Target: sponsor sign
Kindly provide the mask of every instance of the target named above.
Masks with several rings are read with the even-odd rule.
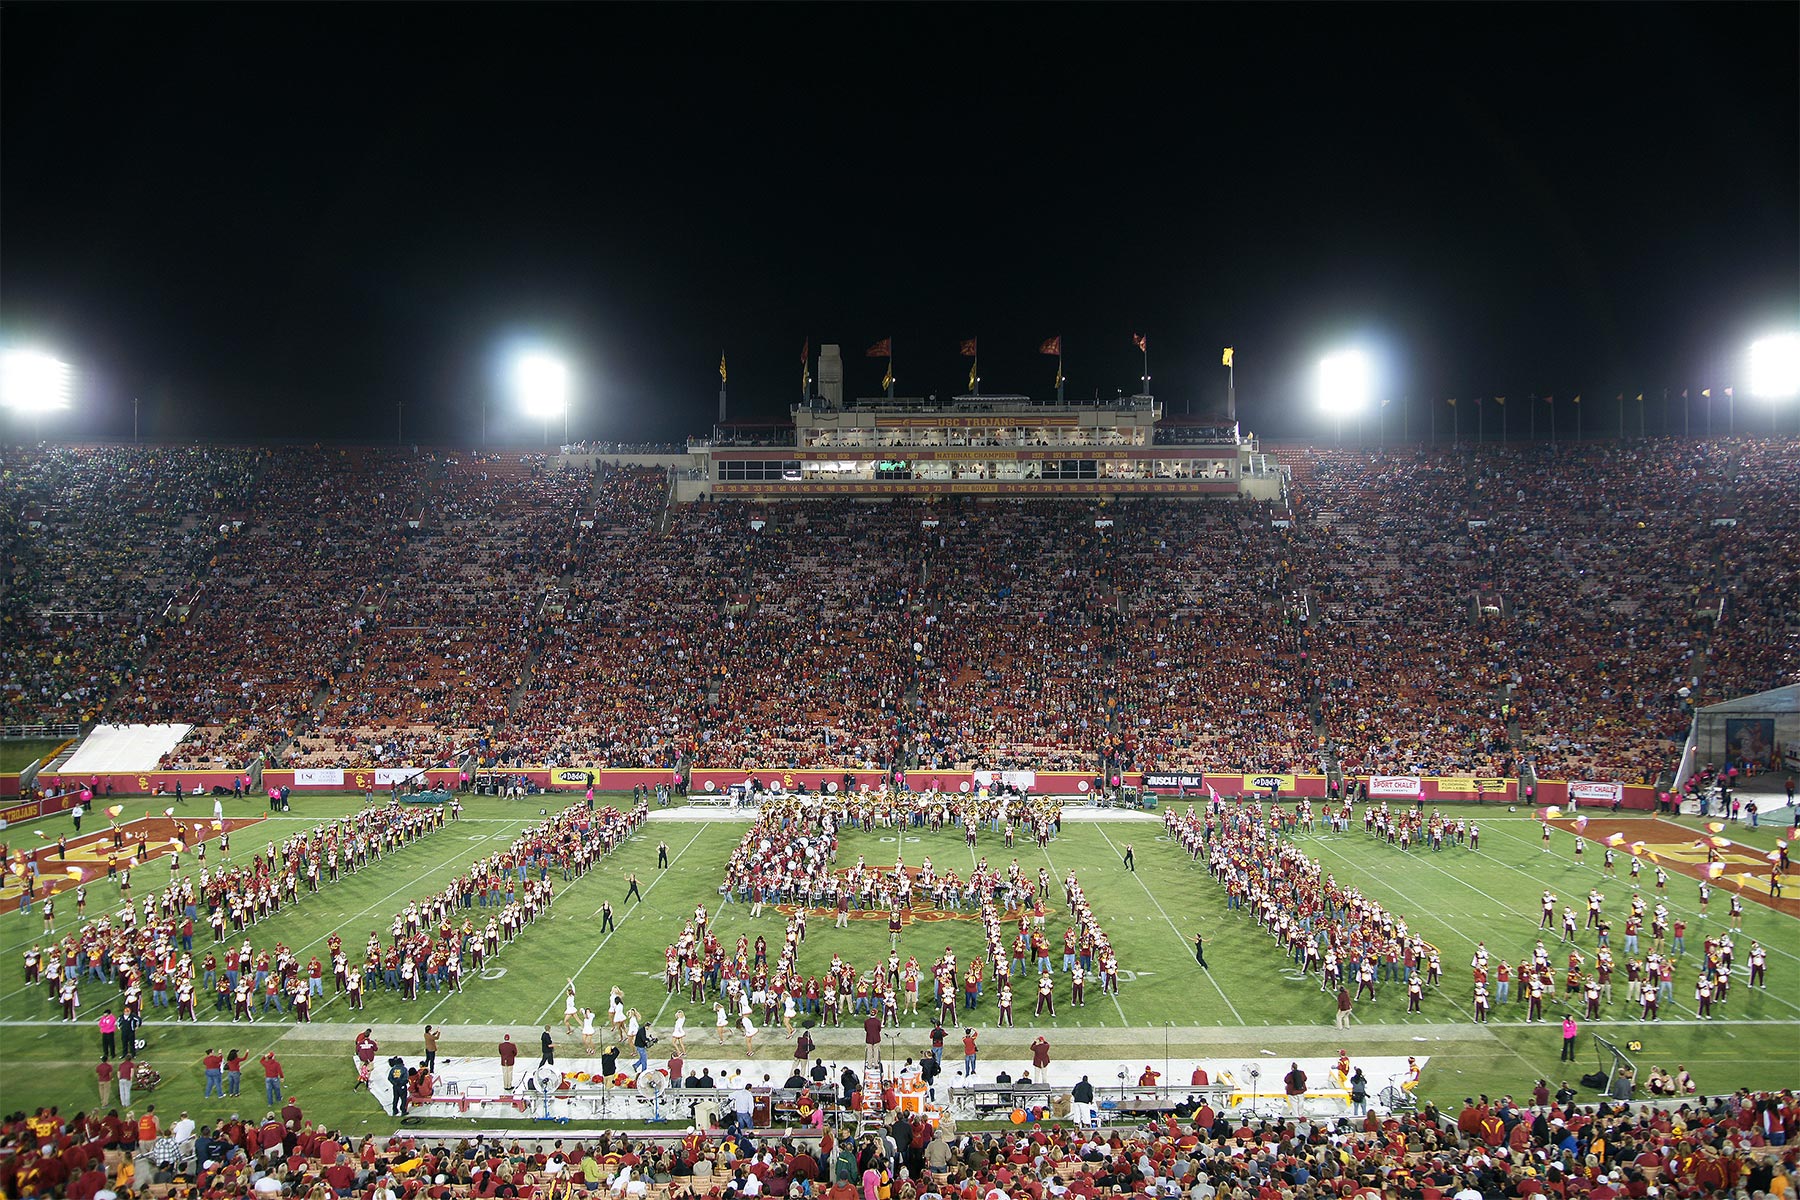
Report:
[[[0,809],[0,828],[14,822],[35,819],[40,815],[40,802],[29,802],[4,809]]]
[[[312,768],[297,768],[294,773],[294,787],[342,787],[344,783],[344,771],[340,769]]]
[[[1378,796],[1391,797],[1396,796],[1413,797],[1419,795],[1423,790],[1421,778],[1413,776],[1373,776],[1368,779],[1367,791],[1370,796]]]
[[[1245,791],[1265,791],[1276,787],[1282,791],[1293,791],[1295,778],[1292,774],[1281,775],[1273,774],[1261,774],[1244,776],[1243,785]]]
[[[1181,788],[1198,789],[1204,785],[1204,777],[1203,773],[1161,772],[1153,772],[1144,774],[1142,786],[1154,789],[1174,789]]]
[[[591,772],[586,769],[564,767],[552,771],[552,783],[559,786],[575,786],[585,788],[588,784]]]
[[[414,767],[402,767],[400,768],[378,768],[374,770],[375,782],[377,786],[390,786],[397,783],[404,783],[424,773],[424,768]]]
[[[1624,794],[1624,784],[1615,782],[1571,781],[1568,785],[1568,795],[1573,799],[1607,802],[1618,800],[1622,801]]]
[[[997,773],[980,769],[973,774],[974,781],[981,786],[993,786],[996,781],[1023,791],[1030,791],[1036,783],[1036,772],[1029,770],[1004,770]]]
[[[1437,793],[1473,794],[1478,791],[1485,793],[1503,793],[1508,781],[1503,778],[1441,778],[1435,781]]]

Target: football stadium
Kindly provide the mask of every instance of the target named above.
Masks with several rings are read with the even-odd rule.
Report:
[[[370,10],[367,47],[338,42],[344,20],[174,7],[178,30],[29,8],[9,14],[7,278],[0,335],[0,1198],[791,1200],[1234,1200],[1791,1197],[1800,1178],[1800,806],[1800,287],[1793,272],[1794,116],[1759,115],[1738,155],[1780,183],[1720,221],[1634,198],[1614,227],[1527,180],[1484,217],[1408,200],[1399,234],[1348,193],[1302,204],[1348,252],[1290,245],[1290,201],[1199,201],[1256,249],[1218,247],[1255,280],[1133,289],[1100,222],[1139,218],[1170,248],[1188,233],[1159,206],[1205,174],[1119,196],[960,195],[1008,278],[942,270],[930,189],[846,166],[870,211],[788,217],[737,158],[768,146],[788,100],[727,51],[784,29],[826,45],[845,13],[725,12],[678,66],[673,11],[620,12],[617,37],[643,54],[602,91],[684,82],[665,119],[716,164],[637,131],[590,163],[553,156],[556,133],[523,126],[539,101],[582,111],[575,84],[488,52],[514,37],[575,70],[557,34],[605,27],[582,9],[441,10],[444,59],[496,72],[466,94],[439,77],[396,14]],[[1717,43],[1772,67],[1756,96],[1793,99],[1792,13],[1666,8],[1649,44]],[[161,130],[219,131],[229,166],[170,145],[134,215],[90,186],[96,167],[50,136],[119,123],[99,144],[136,163]],[[1485,139],[1522,179],[1588,153],[1536,106],[1500,119],[1449,106],[1417,129]],[[245,113],[198,119],[213,59],[268,34]],[[131,112],[126,28],[195,70]],[[1698,298],[1677,274],[1700,260],[1779,262],[1733,297]],[[1244,62],[1224,76],[1276,106],[1244,126],[1271,133],[1301,113]],[[122,80],[72,98],[50,69],[91,51]],[[315,60],[373,89],[290,107]],[[737,213],[683,207],[735,171],[755,180]],[[1025,120],[1039,102],[1000,93],[967,102],[988,120]],[[857,83],[831,122],[889,112],[881,88]],[[945,22],[896,10],[895,37],[923,48]],[[1274,35],[1252,8],[1220,18],[1255,39]],[[1570,35],[1599,44],[1609,26],[1589,13]],[[460,173],[490,155],[506,186]],[[824,268],[791,266],[803,230]]]

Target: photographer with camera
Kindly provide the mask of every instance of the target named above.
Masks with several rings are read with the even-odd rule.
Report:
[[[634,1072],[642,1074],[648,1067],[648,1049],[659,1040],[650,1034],[648,1023],[644,1021],[639,1010],[631,1009],[628,1014],[628,1022],[633,1045],[636,1052]]]

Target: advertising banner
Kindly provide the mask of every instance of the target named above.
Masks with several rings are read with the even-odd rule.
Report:
[[[340,768],[297,768],[294,772],[294,787],[328,787],[341,788],[344,784],[344,771]]]
[[[1385,775],[1369,777],[1367,791],[1371,797],[1416,797],[1423,790],[1421,778],[1414,776],[1396,776]]]
[[[1568,785],[1568,795],[1577,800],[1610,803],[1624,798],[1624,784],[1616,782],[1572,781]]]
[[[1151,771],[1143,775],[1142,786],[1146,788],[1174,790],[1182,788],[1199,789],[1204,785],[1205,776],[1199,772]]]
[[[1439,778],[1434,781],[1438,793],[1474,794],[1479,791],[1483,793],[1498,793],[1504,791],[1509,781],[1504,778]]]
[[[1290,774],[1259,774],[1245,776],[1243,780],[1244,791],[1265,792],[1272,788],[1276,788],[1283,792],[1290,792],[1294,790],[1295,777]]]

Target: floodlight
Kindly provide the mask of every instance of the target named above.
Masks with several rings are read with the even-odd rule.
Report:
[[[1753,395],[1770,398],[1791,398],[1800,392],[1800,333],[1786,333],[1763,338],[1751,344],[1749,358],[1750,387]]]
[[[520,355],[513,364],[512,385],[520,406],[526,414],[545,420],[568,411],[571,386],[569,369],[566,363],[548,354],[532,352]]]
[[[0,352],[0,406],[26,412],[42,412],[66,408],[70,405],[72,372],[69,365],[42,351],[15,348]]]
[[[1331,354],[1321,360],[1319,368],[1319,402],[1322,409],[1341,416],[1359,411],[1369,404],[1372,390],[1372,369],[1367,355],[1359,350],[1352,349]]]

